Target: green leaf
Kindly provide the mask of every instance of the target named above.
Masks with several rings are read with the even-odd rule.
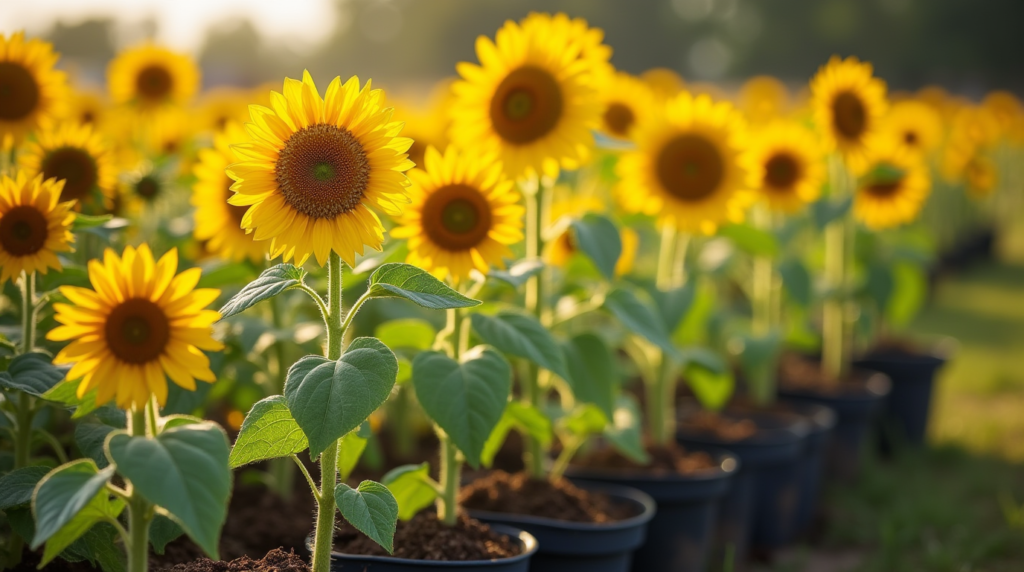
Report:
[[[413,362],[413,385],[418,399],[425,412],[452,440],[472,467],[478,467],[485,442],[499,421],[506,406],[511,388],[511,367],[502,355],[491,347],[477,346],[464,354],[460,363],[439,352],[431,351],[420,353]]]
[[[448,309],[472,307],[481,303],[459,293],[420,268],[405,263],[388,263],[381,266],[374,271],[369,280],[369,293],[371,297],[382,298],[391,297],[404,298],[428,309]]]
[[[125,552],[121,549],[118,543],[118,534],[115,528],[108,522],[98,522],[72,543],[59,556],[63,559],[69,561],[88,561],[95,567],[97,563],[104,572],[125,572],[127,564]]]
[[[835,200],[825,197],[812,204],[810,209],[815,223],[819,230],[823,229],[830,223],[845,215],[849,210],[852,205],[852,195]]]
[[[608,417],[596,406],[592,404],[579,404],[567,415],[558,421],[560,431],[567,432],[579,439],[585,439],[592,435],[601,433],[609,423]]]
[[[864,286],[865,293],[876,306],[879,311],[885,313],[888,308],[895,289],[895,279],[893,271],[888,265],[880,263],[876,263],[869,266],[867,278]]]
[[[410,318],[406,319],[392,320],[379,325],[374,332],[376,338],[393,350],[401,348],[406,348],[418,351],[428,350],[432,347],[437,333],[433,325],[422,319]]]
[[[104,490],[100,490],[93,498],[53,535],[47,540],[40,566],[44,566],[64,551],[96,525],[109,518],[116,519],[127,505],[120,499],[111,499],[109,494]]]
[[[382,482],[391,492],[398,504],[398,519],[407,521],[434,502],[438,495],[434,487],[429,484],[429,464],[425,462],[419,465],[406,465],[395,468],[384,475]]]
[[[343,483],[339,483],[335,489],[336,504],[343,517],[352,525],[386,550],[389,554],[393,552],[393,540],[399,513],[399,504],[386,486],[373,481],[365,480],[360,483],[358,488],[354,489]]]
[[[927,277],[919,266],[908,263],[902,263],[894,266],[892,270],[894,284],[893,293],[888,307],[887,318],[894,326],[906,326],[917,314],[927,298],[928,286]]]
[[[57,384],[41,396],[42,398],[52,402],[58,403],[75,410],[72,415],[72,419],[77,419],[97,410],[96,398],[97,390],[94,389],[88,392],[80,399],[77,395],[77,389],[81,380],[74,380]]]
[[[129,480],[137,493],[166,511],[204,551],[211,558],[218,559],[218,538],[226,516],[232,481],[228,465],[229,447],[226,435],[218,425],[208,422],[182,426],[167,430],[155,438],[132,437],[124,433],[117,433],[108,438],[107,445],[108,455],[120,474]]]
[[[608,417],[612,416],[617,367],[610,350],[599,336],[589,333],[583,333],[562,344],[571,378],[566,380],[569,384],[575,399],[579,402],[596,404]]]
[[[631,291],[622,289],[614,289],[606,296],[603,306],[621,323],[632,332],[644,338],[667,353],[678,358],[680,353],[672,343],[663,321],[655,310],[650,304],[643,302]]]
[[[354,430],[345,435],[339,440],[337,462],[337,468],[340,475],[340,480],[344,481],[348,479],[358,462],[361,455],[367,445],[369,429],[369,424],[364,422],[359,429]]]
[[[76,213],[71,229],[73,233],[87,228],[90,228],[102,226],[113,219],[113,215],[109,214],[103,215],[93,216]]]
[[[633,396],[623,395],[617,399],[615,411],[610,424],[605,428],[604,435],[616,450],[637,463],[644,465],[650,463],[650,458],[644,447],[642,438],[643,430],[639,404]]]
[[[571,224],[572,231],[577,245],[582,252],[588,256],[605,278],[610,280],[614,278],[615,267],[622,251],[622,244],[618,229],[610,219],[601,215],[591,213],[585,215],[580,219],[574,219]]]
[[[269,299],[281,293],[302,283],[306,272],[300,268],[290,264],[278,264],[262,272],[256,279],[245,286],[220,309],[222,319],[238,314],[262,301]]]
[[[0,387],[8,389],[21,391],[40,398],[64,379],[65,373],[53,365],[49,356],[43,353],[31,352],[14,357],[10,363],[5,375],[0,375]]]
[[[570,378],[564,355],[559,345],[545,327],[535,318],[525,314],[510,312],[500,312],[492,316],[475,313],[470,316],[473,329],[485,343],[492,345],[501,352],[526,359],[548,370],[565,379]]]
[[[726,224],[719,229],[718,234],[729,239],[738,249],[754,256],[760,256],[773,257],[778,254],[779,248],[776,238],[773,234],[764,230],[758,229],[746,224]]]
[[[301,452],[308,447],[306,436],[293,417],[284,396],[275,395],[256,402],[244,419],[235,443],[230,452],[229,461],[230,468],[236,468],[251,463],[273,458],[284,457]]]
[[[104,451],[104,444],[108,434],[116,429],[110,426],[96,423],[81,423],[76,426],[74,435],[76,444],[83,455],[93,460],[100,469],[105,468],[109,463]]]
[[[551,421],[537,408],[529,404],[512,400],[507,405],[498,423],[492,431],[484,445],[481,455],[481,464],[486,467],[490,467],[497,453],[504,443],[509,431],[515,429],[521,433],[538,441],[545,448],[551,444],[553,436],[553,429]]]
[[[530,259],[518,261],[509,266],[507,270],[492,269],[487,276],[493,278],[503,281],[515,288],[519,288],[524,284],[532,277],[540,273],[544,269],[544,264],[541,260]]]
[[[38,483],[49,471],[49,467],[39,466],[31,466],[12,471],[0,477],[0,510],[5,510],[9,508],[30,503],[35,488]]]
[[[685,369],[685,377],[691,388],[704,409],[712,411],[720,411],[725,405],[733,394],[735,383],[732,373],[728,371],[717,373],[698,364],[692,363]]]
[[[689,280],[681,287],[665,291],[652,289],[650,293],[658,310],[657,314],[661,317],[666,332],[670,333],[675,331],[686,316],[693,304],[696,295],[697,285],[697,280]]]
[[[397,359],[391,350],[375,338],[364,337],[355,339],[339,360],[331,361],[323,357],[310,355],[302,358],[289,369],[284,389],[289,410],[307,437],[311,456],[315,458],[330,445],[360,425],[387,400],[395,383],[398,370]]]
[[[725,372],[728,368],[724,359],[716,352],[708,348],[699,346],[690,346],[680,352],[681,358],[681,362],[685,368],[689,364],[696,364],[715,373],[720,374]]]
[[[806,267],[799,259],[793,258],[788,258],[780,263],[778,269],[781,276],[784,288],[790,299],[801,306],[807,307],[811,303],[813,292],[812,278]]]
[[[163,555],[166,545],[184,534],[184,529],[170,518],[158,513],[150,523],[149,540],[155,553]]]
[[[36,530],[30,546],[34,549],[49,539],[70,521],[95,498],[101,497],[106,500],[105,486],[114,473],[112,466],[100,471],[91,459],[79,459],[65,464],[52,470],[37,485],[33,495],[32,509],[36,525]]]

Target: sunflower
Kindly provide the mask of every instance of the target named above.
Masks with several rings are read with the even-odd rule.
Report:
[[[795,122],[776,121],[772,123],[757,133],[744,160],[748,167],[751,188],[757,190],[772,210],[790,213],[795,212],[807,204],[817,200],[825,177],[824,159],[818,139],[812,131]]]
[[[228,123],[214,138],[214,148],[199,150],[199,162],[193,170],[197,180],[193,187],[191,202],[196,207],[194,236],[197,240],[206,241],[206,247],[224,259],[240,261],[247,258],[255,262],[263,261],[266,254],[266,243],[256,241],[240,227],[247,207],[231,205],[227,201],[232,194],[229,187],[235,182],[226,174],[225,169],[236,160],[229,145],[248,141],[248,136],[239,123]]]
[[[7,144],[20,142],[25,135],[47,121],[62,115],[65,111],[67,86],[65,73],[53,69],[59,57],[53,50],[52,44],[34,38],[26,41],[22,31],[8,36],[0,34],[0,142]]]
[[[581,29],[576,26],[559,25],[555,19],[533,18],[527,26],[508,21],[497,33],[494,41],[482,36],[476,40],[476,53],[482,65],[460,63],[457,70],[463,79],[453,84],[454,100],[450,111],[453,122],[451,136],[454,143],[460,147],[478,149],[482,154],[493,155],[503,163],[507,176],[556,175],[560,167],[575,168],[588,156],[593,143],[591,129],[598,128],[601,110],[594,86],[594,59],[580,56],[588,37],[580,37]]]
[[[638,149],[625,153],[616,166],[620,181],[616,192],[626,211],[658,216],[659,223],[672,225],[685,232],[713,233],[721,222],[742,220],[744,211],[755,198],[746,188],[748,176],[746,167],[740,160],[746,145],[746,132],[742,118],[732,105],[726,102],[716,102],[707,96],[693,96],[685,91],[665,106],[661,115],[637,127],[635,134]]]
[[[920,211],[931,189],[929,170],[921,155],[901,147],[891,141],[881,141],[871,146],[863,164],[854,173],[859,176],[853,206],[853,215],[871,229],[878,229],[896,226],[912,221]]]
[[[70,121],[96,128],[104,124],[107,117],[107,104],[103,95],[97,91],[89,90],[76,90],[70,99],[67,117]]]
[[[519,22],[523,30],[529,33],[534,31],[542,36],[568,38],[579,43],[578,58],[584,61],[591,70],[591,79],[598,85],[602,85],[611,79],[616,71],[609,61],[612,54],[612,48],[604,43],[604,31],[600,28],[591,28],[584,18],[571,18],[564,13],[551,14],[536,12],[532,12]]]
[[[194,62],[187,56],[153,44],[146,44],[121,52],[108,66],[108,87],[112,100],[118,104],[131,103],[144,110],[151,110],[167,105],[185,105],[196,92],[200,79],[200,71]]]
[[[64,201],[76,200],[80,208],[88,210],[102,210],[110,207],[116,190],[117,178],[113,155],[101,135],[93,130],[91,126],[71,123],[64,123],[58,128],[41,132],[36,141],[28,145],[25,152],[20,155],[19,161],[22,167],[30,176],[41,175],[46,179],[54,178],[65,182],[60,199]]]
[[[738,106],[752,125],[764,125],[786,114],[789,108],[790,98],[787,88],[780,80],[771,76],[762,75],[751,78],[744,83],[738,95]]]
[[[0,285],[24,271],[30,274],[37,271],[45,275],[49,269],[63,270],[56,253],[71,251],[74,237],[70,230],[75,218],[72,208],[73,202],[59,202],[64,181],[45,180],[40,176],[30,178],[19,170],[14,179],[5,175],[0,178]]]
[[[1024,106],[1014,94],[1001,90],[988,93],[981,104],[997,119],[1003,134],[1013,137],[1017,134],[1017,130],[1024,119]]]
[[[675,71],[667,68],[653,68],[644,72],[640,75],[640,79],[648,86],[657,101],[664,102],[673,99],[686,89],[686,84],[682,77]]]
[[[551,217],[554,222],[553,229],[555,236],[546,243],[543,255],[545,262],[550,265],[565,268],[579,250],[575,235],[570,226],[572,219],[590,212],[602,212],[606,210],[603,202],[595,196],[575,196],[551,204]],[[639,238],[635,231],[627,227],[622,227],[619,232],[622,249],[615,268],[615,275],[620,276],[631,271],[635,258]]]
[[[614,75],[606,89],[602,90],[601,96],[603,101],[604,112],[602,116],[601,130],[611,137],[618,139],[628,139],[631,131],[635,125],[643,121],[655,106],[655,99],[646,83],[628,74],[620,72]]]
[[[172,157],[179,158],[188,156],[187,151],[192,141],[193,129],[192,116],[181,108],[169,107],[154,112],[147,121],[137,123],[138,136],[150,157]]]
[[[942,157],[942,171],[947,180],[958,181],[965,177],[968,165],[973,158],[986,151],[996,143],[1000,135],[1000,123],[995,114],[988,108],[968,105],[958,109],[953,116]]]
[[[408,239],[409,254],[406,262],[422,267],[441,279],[449,277],[456,283],[468,277],[473,269],[486,273],[491,266],[503,266],[503,259],[511,257],[512,253],[508,246],[522,240],[523,207],[518,204],[520,198],[511,181],[503,176],[501,166],[493,161],[462,153],[450,145],[443,155],[432,146],[426,149],[424,168],[410,171],[409,175],[412,182],[410,189],[411,204],[398,220],[398,227],[391,231],[392,237]]]
[[[887,107],[885,82],[872,76],[872,66],[853,57],[843,60],[834,55],[827,65],[822,67],[811,81],[812,103],[815,118],[826,152],[838,149],[854,170],[862,166],[869,139],[877,132]]]
[[[176,275],[179,255],[173,249],[156,262],[147,244],[137,247],[126,246],[122,258],[108,248],[102,260],[89,260],[89,278],[94,290],[63,285],[59,290],[72,304],[54,304],[55,319],[60,325],[48,333],[47,339],[60,342],[71,341],[54,359],[55,364],[73,364],[65,378],[70,381],[81,379],[76,392],[80,398],[95,387],[97,406],[113,399],[123,409],[144,407],[153,395],[162,407],[167,399],[167,377],[183,389],[196,391],[195,379],[212,383],[216,379],[202,350],[215,351],[222,349],[223,345],[212,338],[212,324],[220,318],[220,312],[204,309],[220,295],[218,289],[194,289],[202,272],[195,267]]]
[[[392,100],[394,107],[393,119],[404,123],[403,132],[405,136],[411,138],[413,142],[408,151],[409,160],[421,167],[424,165],[424,156],[427,147],[432,146],[442,149],[448,147],[448,131],[450,124],[447,112],[451,100],[450,82],[444,81],[435,90],[435,94],[425,105],[403,100]]]
[[[366,245],[379,251],[383,240],[383,224],[370,207],[376,207],[392,217],[400,214],[399,203],[407,203],[408,180],[404,172],[413,166],[405,154],[412,141],[399,135],[401,123],[391,121],[392,109],[382,107],[384,96],[381,90],[370,90],[370,80],[361,89],[357,76],[343,84],[337,76],[328,87],[322,99],[308,71],[301,81],[286,79],[282,93],[272,92],[272,108],[250,106],[252,122],[246,125],[252,141],[232,146],[243,162],[230,166],[226,172],[236,181],[229,204],[250,207],[241,221],[246,231],[254,231],[255,240],[271,240],[270,253],[301,265],[313,253],[321,266],[325,265],[332,250],[351,266]]]
[[[196,123],[201,131],[217,133],[223,130],[232,122],[242,123],[248,119],[248,104],[249,100],[247,90],[243,90],[231,88],[216,88],[204,94],[199,106],[199,119]]]
[[[974,198],[983,198],[991,195],[997,186],[999,172],[995,162],[989,157],[981,153],[976,153],[967,162],[963,170],[963,176],[968,193]]]
[[[914,152],[925,153],[932,151],[940,144],[943,136],[943,128],[940,116],[930,105],[917,100],[907,100],[893,103],[882,125],[882,136],[890,138],[898,145]]]

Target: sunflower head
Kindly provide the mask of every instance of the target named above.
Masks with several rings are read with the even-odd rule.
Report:
[[[214,133],[218,133],[224,130],[231,122],[240,124],[248,119],[248,111],[249,99],[247,91],[233,88],[216,88],[204,94],[200,103],[198,113],[199,118],[196,124],[199,130]]]
[[[20,142],[24,136],[44,123],[64,114],[66,105],[67,85],[65,73],[53,69],[59,55],[53,51],[52,44],[34,38],[26,41],[23,31],[7,36],[0,33],[0,141],[10,138],[15,143]]]
[[[975,198],[983,198],[991,195],[997,187],[999,176],[999,171],[995,161],[983,153],[975,153],[967,162],[964,167],[963,176],[969,195]]]
[[[3,175],[0,179],[0,286],[9,279],[17,278],[23,271],[30,274],[37,271],[45,275],[50,268],[59,271],[63,268],[56,254],[71,251],[74,237],[70,230],[75,218],[72,202],[60,202],[63,181],[45,180],[39,175],[29,179],[21,170],[13,178]]]
[[[390,232],[393,237],[407,239],[409,251],[407,262],[421,267],[442,279],[449,278],[456,283],[468,277],[473,269],[486,273],[491,266],[502,267],[504,259],[512,256],[509,246],[523,239],[522,229],[524,209],[519,204],[519,195],[512,182],[502,174],[501,165],[489,159],[469,155],[449,146],[443,155],[433,147],[426,148],[424,167],[410,171],[409,176],[412,182],[410,189],[411,204],[397,220],[398,226]]]
[[[447,80],[436,86],[432,97],[426,102],[418,102],[407,100],[390,100],[394,105],[394,120],[404,122],[403,134],[412,139],[413,143],[408,150],[409,159],[416,165],[423,168],[426,148],[432,146],[442,150],[448,146],[448,131],[450,127],[450,119],[447,112],[451,103],[451,82]]]
[[[620,72],[614,75],[606,88],[601,91],[604,105],[604,111],[602,115],[601,130],[609,136],[618,139],[628,139],[632,130],[636,125],[645,121],[647,116],[656,105],[654,96],[646,83],[628,74]]]
[[[943,128],[941,119],[937,112],[929,105],[920,101],[911,99],[897,102],[892,105],[882,124],[882,136],[892,139],[895,144],[913,152],[926,153],[933,151],[941,142],[943,134]]]
[[[103,94],[92,90],[76,90],[71,98],[67,117],[69,121],[91,126],[96,129],[105,124],[108,117],[108,105]]]
[[[858,178],[857,187],[853,205],[853,215],[868,227],[874,229],[889,228],[910,222],[918,215],[931,190],[929,170],[921,155],[901,147],[892,142],[879,142],[871,146],[863,164],[854,171]]]
[[[383,107],[384,94],[371,88],[369,80],[362,89],[356,76],[343,84],[336,76],[322,98],[307,71],[301,81],[285,79],[283,93],[271,93],[272,108],[250,106],[252,122],[246,125],[251,141],[232,146],[241,162],[229,166],[228,174],[235,182],[229,204],[248,208],[241,225],[258,240],[270,240],[270,254],[301,264],[312,254],[320,265],[325,265],[332,250],[351,266],[367,245],[379,251],[383,240],[383,226],[371,206],[393,217],[400,213],[399,205],[408,201],[406,194],[409,183],[404,172],[413,166],[405,154],[413,141],[399,135],[402,125],[392,120],[392,109]]]
[[[748,143],[743,120],[733,106],[726,102],[716,102],[704,95],[695,97],[685,92],[667,104],[655,118],[637,127],[635,134],[638,149],[625,153],[616,166],[620,181],[617,190],[620,202],[627,211],[658,216],[659,224],[670,224],[683,231],[713,233],[721,222],[742,220],[744,211],[755,198],[747,189],[748,177],[746,165],[741,159]]]
[[[744,159],[748,167],[750,187],[758,191],[771,210],[792,213],[818,198],[825,176],[824,160],[817,135],[797,122],[777,121],[757,132]]]
[[[868,147],[867,143],[877,132],[887,109],[886,86],[883,81],[873,76],[872,65],[852,57],[843,60],[834,55],[827,65],[823,66],[811,81],[812,103],[816,124],[821,133],[825,151],[839,150],[854,170],[859,168]]]
[[[558,17],[533,15],[521,25],[508,21],[497,33],[494,41],[482,36],[475,42],[480,65],[461,63],[457,68],[462,78],[453,85],[454,99],[451,109],[453,142],[461,147],[479,149],[484,154],[496,156],[504,166],[506,174],[513,178],[535,174],[555,175],[560,167],[575,168],[587,157],[593,144],[591,129],[598,127],[601,110],[593,85],[601,71],[595,64],[600,59],[587,54],[593,36],[587,28]]]
[[[738,105],[752,125],[764,125],[783,116],[788,111],[790,98],[786,85],[775,77],[762,75],[753,77],[745,82],[738,95]]]
[[[45,179],[55,179],[64,181],[61,201],[75,201],[84,210],[100,211],[110,207],[115,191],[117,176],[112,153],[101,135],[93,130],[91,126],[66,122],[56,128],[41,132],[36,141],[28,145],[25,152],[20,155],[19,161],[23,169],[31,176],[41,175]]]
[[[200,78],[200,72],[195,63],[187,56],[153,44],[146,44],[120,52],[108,67],[108,87],[112,100],[118,104],[132,104],[143,110],[151,110],[167,105],[182,105],[187,103],[196,92]]]
[[[93,289],[65,286],[59,290],[72,304],[54,304],[56,320],[60,325],[47,334],[49,341],[71,341],[54,359],[56,364],[73,364],[65,379],[71,381],[82,379],[77,389],[79,398],[95,388],[97,405],[114,400],[120,408],[142,408],[154,395],[161,407],[167,400],[167,377],[184,389],[194,392],[197,380],[213,382],[215,378],[204,350],[217,351],[223,346],[212,338],[212,324],[220,318],[220,313],[205,308],[219,296],[219,289],[195,289],[201,273],[197,267],[176,275],[178,257],[175,249],[155,261],[148,244],[137,248],[127,247],[121,257],[108,248],[102,260],[89,261],[88,272]]]

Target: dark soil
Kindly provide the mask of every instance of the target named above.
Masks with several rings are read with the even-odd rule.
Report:
[[[828,378],[821,367],[820,362],[793,354],[784,354],[780,360],[779,369],[779,386],[789,390],[802,390],[831,395],[839,395],[862,394],[865,390],[865,379],[855,369],[847,379],[836,381]]]
[[[488,526],[461,513],[455,526],[449,527],[440,522],[434,511],[423,511],[408,521],[399,521],[394,539],[395,552],[392,557],[419,560],[454,561],[489,560],[514,557],[520,553],[520,545],[507,536],[492,531]],[[339,522],[339,526],[335,533],[334,550],[340,553],[377,556],[389,556],[384,549],[346,522]]]
[[[523,472],[511,474],[501,471],[497,471],[478,479],[461,489],[460,505],[467,509],[550,518],[565,521],[589,523],[603,523],[624,520],[635,515],[631,507],[616,504],[606,495],[580,489],[564,478],[554,482],[543,479],[535,479]]]
[[[42,546],[37,553],[32,551],[26,546],[23,551],[21,562],[12,568],[8,569],[11,572],[38,572],[37,568],[42,558]],[[48,564],[44,569],[47,570],[60,570],[68,572],[96,572],[97,568],[93,568],[91,564],[87,561],[72,563],[57,557]]]
[[[701,410],[681,421],[682,425],[689,430],[712,435],[724,441],[741,441],[754,436],[758,430],[756,423],[750,419],[737,419],[705,410]]]
[[[601,448],[579,456],[572,464],[577,467],[599,469],[608,469],[651,474],[692,474],[717,469],[718,465],[709,453],[698,451],[686,451],[679,444],[673,444],[666,446],[648,446],[646,450],[651,458],[651,464],[643,465],[637,463],[610,447]]]
[[[214,561],[204,557],[190,562],[156,570],[156,572],[309,572],[310,568],[305,560],[293,552],[286,552],[280,549],[273,549],[258,561],[245,556],[229,561]]]

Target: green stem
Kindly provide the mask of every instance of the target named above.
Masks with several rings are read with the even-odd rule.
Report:
[[[14,444],[14,469],[27,467],[30,457],[32,438],[32,423],[34,415],[33,404],[33,397],[24,392],[18,392],[16,416],[17,422]],[[35,294],[36,274],[32,273],[22,273],[21,279],[22,309],[22,332],[21,355],[29,352],[34,348],[35,330]],[[20,546],[18,555],[20,558]]]
[[[459,482],[461,470],[461,462],[459,461],[457,449],[448,436],[439,431],[440,447],[441,453],[439,473],[440,484],[443,488],[443,494],[436,504],[439,519],[446,525],[451,526],[456,523],[458,508],[457,502],[459,490]]]
[[[553,465],[549,479],[552,481],[557,481],[563,476],[571,461],[582,445],[583,439],[569,439],[564,444],[563,449]]]
[[[647,407],[650,437],[655,444],[666,445],[673,441],[675,422],[675,370],[670,358],[659,349],[654,353],[658,363],[658,369],[653,380],[648,381],[648,399]],[[669,290],[673,285],[673,263],[677,240],[676,226],[666,223],[662,228],[656,277],[656,285],[659,290]]]
[[[545,227],[544,196],[546,190],[539,180],[534,180],[535,184],[524,192],[526,203],[526,258],[535,260],[540,259],[544,247],[543,232]],[[527,281],[525,303],[527,309],[543,323],[545,314],[543,271],[533,276]],[[528,471],[534,478],[544,478],[543,460],[544,452],[541,443],[530,436],[526,436],[526,452],[525,463]],[[524,400],[533,407],[540,409],[543,400],[539,382],[539,368],[531,363],[522,390]]]
[[[36,274],[33,272],[22,275],[22,331],[23,335],[22,344],[22,353],[28,353],[34,348],[36,323],[35,325],[35,301],[34,303],[36,280]]]
[[[845,299],[847,252],[848,216],[843,216],[829,224],[825,230],[825,280],[830,293],[823,305],[822,369],[825,375],[831,382],[836,383],[845,376],[848,367],[846,354]],[[844,197],[847,190],[846,172],[838,157],[831,157],[830,174],[832,188],[835,194],[834,199]]]
[[[130,542],[128,544],[128,572],[146,572],[148,568],[148,538],[150,519],[150,504],[132,488],[128,505],[129,511],[129,518],[128,522]],[[129,429],[133,437],[146,437],[147,427],[145,409],[133,409],[131,413],[130,425]]]

